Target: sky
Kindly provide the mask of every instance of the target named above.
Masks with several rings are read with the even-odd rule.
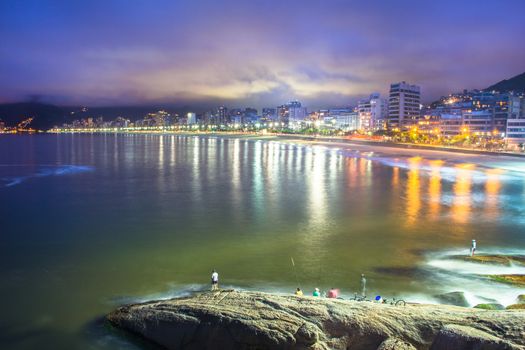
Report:
[[[422,101],[429,102],[442,95],[463,89],[482,88],[525,71],[525,0],[367,0],[316,1],[202,0],[1,0],[0,5],[0,102],[36,100],[64,105],[110,106],[115,105],[144,105],[161,103],[210,106],[216,105],[265,107],[279,105],[296,98],[311,107],[321,107],[350,105],[373,92],[387,93],[390,82],[405,81],[422,86]]]

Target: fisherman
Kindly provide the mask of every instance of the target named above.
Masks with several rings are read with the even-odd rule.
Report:
[[[315,288],[314,293],[313,291],[313,296],[316,297],[320,297],[321,293],[320,295],[320,291],[319,288]]]
[[[327,297],[330,298],[337,298],[339,294],[339,290],[332,287],[329,291]]]
[[[219,276],[215,269],[212,270],[211,281],[211,289],[212,291],[217,290],[219,289],[218,282],[219,280]]]
[[[302,290],[298,287],[295,292],[295,295],[298,296],[303,296],[303,294]]]
[[[364,274],[361,274],[361,278],[360,282],[361,288],[361,294],[364,298],[366,295],[366,279]]]
[[[470,250],[470,256],[474,256],[476,249],[476,240],[474,239],[473,238],[472,243]]]

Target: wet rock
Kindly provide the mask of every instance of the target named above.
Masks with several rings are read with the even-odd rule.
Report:
[[[513,305],[509,305],[505,308],[508,310],[525,310],[525,304],[511,304]],[[525,323],[525,320],[524,321]]]
[[[477,263],[497,265],[506,266],[511,266],[512,264],[516,264],[521,265],[525,264],[525,257],[518,255],[498,255],[478,254],[473,256],[465,255],[457,255],[451,256],[451,258],[471,262]]]
[[[498,303],[486,303],[482,304],[479,304],[473,307],[475,308],[489,310],[504,310],[505,308],[504,306]]]
[[[490,279],[495,280],[493,281],[520,286],[524,286],[525,284],[525,274],[501,274],[499,275],[487,275]]]
[[[434,296],[437,300],[443,304],[450,305],[460,306],[464,307],[468,307],[469,305],[468,301],[467,301],[463,292],[455,291],[457,292],[452,292],[436,295]]]
[[[189,297],[124,306],[110,313],[106,318],[115,326],[142,336],[168,349],[299,349],[303,350],[346,349],[360,350],[417,349],[462,349],[454,345],[467,345],[466,349],[525,349],[525,311],[491,311],[442,305],[429,305],[409,304],[405,307],[396,307],[391,305],[322,298],[275,295],[253,292],[217,291],[197,294]],[[460,323],[464,328],[452,327]]]
[[[522,295],[518,295],[516,299],[516,303],[519,304],[525,304],[525,294],[520,294]]]

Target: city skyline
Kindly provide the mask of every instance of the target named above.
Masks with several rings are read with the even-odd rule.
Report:
[[[376,91],[386,97],[390,82],[405,81],[422,86],[422,102],[427,103],[441,96],[464,89],[483,88],[524,71],[525,51],[518,44],[525,27],[520,15],[525,7],[524,2],[507,0],[498,3],[456,2],[448,1],[423,5],[415,1],[384,2],[369,4],[362,2],[256,2],[249,3],[229,1],[219,3],[204,1],[193,3],[174,2],[138,3],[128,7],[123,1],[104,2],[98,1],[65,4],[59,1],[3,2],[0,6],[0,29],[5,39],[1,46],[0,73],[4,79],[0,83],[0,102],[35,100],[64,105],[88,105],[92,106],[162,104],[253,106],[257,108],[280,105],[284,101],[298,99],[310,107],[356,105],[357,101]],[[499,16],[505,16],[506,22],[492,21]]]

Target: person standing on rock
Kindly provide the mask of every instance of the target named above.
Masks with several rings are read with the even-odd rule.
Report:
[[[211,281],[211,289],[212,291],[217,290],[219,289],[218,285],[219,277],[218,272],[217,274],[216,270],[212,270]]]
[[[316,297],[320,297],[320,292],[319,288],[315,288],[314,293],[313,291],[313,296]]]
[[[474,256],[476,249],[476,240],[474,239],[473,238],[471,247],[470,252],[470,256]]]
[[[364,274],[361,274],[361,278],[360,282],[361,288],[361,294],[364,298],[366,295],[366,279]]]
[[[295,292],[295,295],[298,296],[303,296],[303,294],[302,290],[298,287]]]

